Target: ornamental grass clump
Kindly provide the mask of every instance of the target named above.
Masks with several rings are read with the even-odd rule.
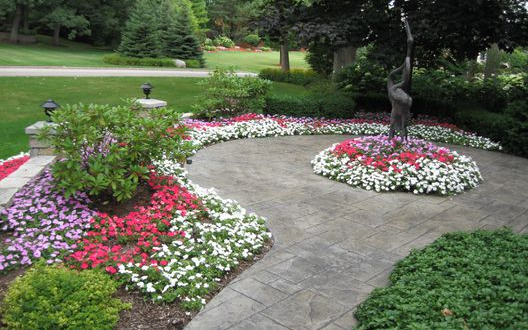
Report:
[[[514,234],[509,228],[495,231],[459,232],[446,234],[430,245],[420,250],[413,250],[410,255],[398,263],[390,276],[390,285],[385,288],[378,288],[359,306],[355,315],[359,323],[357,329],[528,329],[528,294],[528,235]]]
[[[78,272],[59,266],[45,266],[39,265],[27,271],[25,275],[14,280],[7,292],[1,308],[3,315],[2,321],[8,328],[15,329],[113,329],[119,318],[119,312],[124,309],[130,308],[130,304],[124,304],[118,299],[112,297],[117,288],[117,283],[101,272],[93,271]]]
[[[178,114],[172,109],[151,109],[148,116],[140,116],[138,111],[129,106],[87,105],[80,104],[65,107],[54,112],[52,119],[56,124],[55,133],[46,135],[55,149],[63,158],[51,167],[58,188],[63,190],[68,197],[80,190],[98,198],[121,200],[132,198],[141,180],[148,179],[149,167],[153,160],[159,159],[165,154],[180,160],[184,159],[189,143],[184,141],[186,128],[178,125]]]
[[[455,194],[475,187],[482,181],[482,177],[476,164],[471,158],[422,140],[409,138],[406,142],[398,138],[391,139],[383,135],[378,136],[360,137],[338,143],[320,153],[312,162],[315,173],[358,187],[379,192],[399,190],[408,191],[418,194],[437,194],[444,195]]]

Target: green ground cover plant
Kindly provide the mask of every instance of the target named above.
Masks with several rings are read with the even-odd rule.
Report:
[[[359,306],[355,315],[359,322],[358,329],[384,329],[395,328],[418,329],[523,329],[528,328],[528,297],[526,289],[528,285],[528,235],[514,234],[509,228],[493,231],[458,232],[446,234],[424,249],[412,251],[410,255],[398,263],[390,276],[390,286],[374,290],[366,301]]]
[[[66,269],[60,266],[47,266],[39,265],[32,268],[23,276],[18,278],[10,285],[2,305],[3,321],[10,329],[112,329],[117,323],[120,311],[131,306],[111,297],[115,292],[118,285],[106,275],[97,270],[91,270],[80,272]]]
[[[191,112],[202,90],[197,83],[204,79],[196,78],[155,78],[133,77],[85,77],[81,78],[65,77],[0,77],[0,87],[4,92],[4,98],[3,105],[0,109],[0,142],[0,160],[28,149],[28,141],[24,128],[39,120],[46,120],[43,110],[39,107],[47,98],[52,98],[61,105],[81,103],[109,104],[117,106],[126,104],[123,98],[144,97],[139,87],[143,82],[148,81],[154,85],[152,97],[167,101],[170,106],[181,112]],[[283,83],[272,83],[270,95],[297,95],[306,93],[306,89],[301,86]]]

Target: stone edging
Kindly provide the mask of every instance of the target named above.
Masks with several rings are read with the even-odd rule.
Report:
[[[17,191],[39,174],[50,164],[56,159],[56,156],[37,156],[29,160],[14,172],[4,179],[0,181],[0,210],[10,206],[13,197]]]

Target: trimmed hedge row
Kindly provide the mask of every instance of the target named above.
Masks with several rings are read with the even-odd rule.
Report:
[[[269,96],[266,100],[266,106],[264,110],[264,114],[277,115],[284,115],[298,117],[335,118],[350,118],[354,117],[356,105],[354,99],[349,96],[338,94],[309,94],[305,96]]]
[[[327,79],[320,76],[319,74],[312,70],[294,69],[287,72],[280,69],[274,69],[270,68],[268,69],[264,69],[260,71],[259,76],[260,78],[269,80],[277,82],[283,82],[306,86],[322,79]]]
[[[102,57],[103,62],[110,64],[124,66],[139,66],[162,67],[176,67],[176,66],[173,60],[169,58],[141,58],[129,57],[117,54],[109,54]],[[202,67],[201,63],[197,60],[185,60],[187,68],[200,68]]]

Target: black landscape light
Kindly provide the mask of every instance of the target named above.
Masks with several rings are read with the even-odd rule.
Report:
[[[142,84],[140,88],[142,89],[146,97],[144,98],[149,99],[149,94],[150,94],[153,87],[149,82]]]
[[[41,106],[44,110],[45,113],[48,117],[48,122],[51,122],[51,115],[55,109],[59,108],[61,106],[55,102],[51,99],[48,99],[46,102],[41,105]]]

